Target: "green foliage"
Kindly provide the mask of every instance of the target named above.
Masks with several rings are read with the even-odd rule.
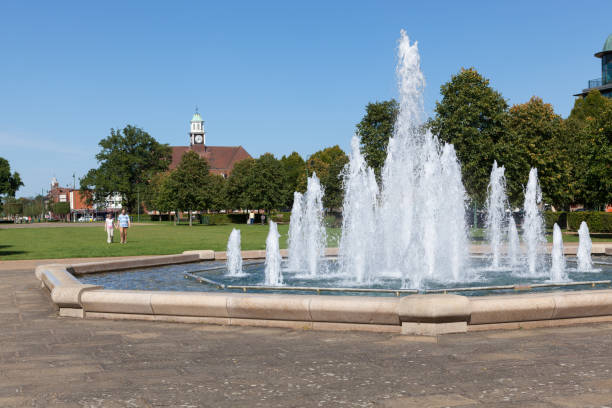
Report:
[[[267,211],[283,206],[286,197],[286,193],[284,189],[285,183],[282,164],[271,153],[267,153],[260,156],[255,162],[253,166],[247,190],[248,202],[248,208],[257,209],[263,209]]]
[[[606,232],[612,232],[612,213],[602,212],[594,212],[580,211],[578,212],[570,212],[567,216],[567,223],[568,229],[576,231],[578,230],[582,221],[586,222],[591,233]]]
[[[91,169],[80,183],[81,191],[93,191],[92,197],[101,204],[109,194],[120,193],[124,200],[123,205],[129,209],[135,208],[137,203],[137,196],[139,191],[145,192],[155,173],[166,171],[170,163],[171,151],[167,145],[158,143],[155,139],[142,129],[129,125],[122,129],[116,130],[112,129],[109,137],[102,139],[99,143],[101,150],[96,156],[99,166],[95,169]]]
[[[372,168],[379,179],[386,157],[388,141],[393,135],[395,121],[399,111],[399,106],[395,98],[388,101],[369,103],[366,107],[366,113],[362,119],[356,126],[357,134],[360,138],[361,150],[368,165]]]
[[[20,187],[24,185],[20,177],[19,173],[15,172],[11,173],[10,165],[8,161],[0,156],[0,196],[14,197],[16,192]]]
[[[3,207],[3,211],[6,215],[13,216],[19,215],[23,214],[23,202],[12,197],[8,197],[7,199],[6,197]]]
[[[235,209],[247,209],[249,206],[249,200],[248,191],[253,170],[255,164],[255,160],[248,158],[236,163],[225,185],[225,194],[228,206]]]
[[[462,169],[462,178],[467,192],[476,203],[484,204],[491,166],[495,158],[495,145],[505,135],[504,119],[506,114],[507,104],[501,94],[490,87],[489,80],[482,77],[474,68],[462,70],[441,87],[442,100],[436,103],[435,116],[428,124],[432,131],[443,142],[454,144]]]
[[[555,114],[552,106],[543,102],[541,98],[533,97],[526,103],[512,106],[506,118],[506,125],[507,131],[497,145],[497,151],[498,163],[506,167],[506,176],[508,184],[508,193],[511,203],[519,206],[523,200],[523,189],[527,182],[530,168],[534,167],[538,169],[538,175],[542,190],[544,202],[551,204],[558,208],[567,208],[572,201],[571,182],[571,161],[567,146],[569,141],[565,140],[566,134],[562,119],[559,115]]]
[[[226,203],[235,209],[262,209],[269,210],[282,207],[286,202],[287,197],[286,186],[286,176],[284,172],[283,165],[271,153],[265,153],[256,160],[250,159],[246,159],[236,163],[229,178],[226,183]]]
[[[215,195],[222,193],[219,191],[215,191],[219,186],[216,176],[209,175],[209,166],[206,160],[195,152],[189,151],[183,155],[179,164],[175,170],[171,172],[165,183],[164,192],[173,198],[167,198],[168,203],[174,201],[177,209],[187,211],[191,214],[193,210],[209,209],[213,206]],[[192,224],[191,216],[188,223]]]
[[[70,213],[70,206],[68,202],[57,202],[52,205],[52,213],[56,215],[66,215]]]
[[[337,145],[321,150],[311,155],[306,162],[308,176],[315,172],[320,181],[325,193],[323,200],[323,205],[327,208],[337,208],[341,207],[343,198],[342,177],[342,172],[344,167],[349,161],[348,157],[342,149]],[[298,191],[305,191],[307,182],[305,173],[300,178],[298,185]]]
[[[283,156],[280,160],[285,177],[285,183],[284,188],[286,197],[283,205],[290,209],[293,204],[293,192],[298,191],[303,192],[298,185],[302,176],[306,173],[306,163],[302,157],[297,152],[293,152],[288,156]]]
[[[567,212],[561,211],[554,212],[552,211],[544,211],[543,214],[545,222],[545,229],[552,229],[556,222],[559,226],[559,227],[563,229],[567,228]]]
[[[573,142],[569,145],[574,162],[573,175],[575,191],[575,202],[581,202],[590,208],[600,208],[612,202],[612,101],[604,97],[597,91],[591,91],[586,98],[576,100],[575,105],[567,121]]]

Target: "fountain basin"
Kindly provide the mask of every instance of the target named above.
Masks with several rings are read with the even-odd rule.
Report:
[[[466,296],[447,294],[384,297],[380,296],[334,296],[250,293],[165,291],[147,290],[119,290],[105,289],[98,285],[85,284],[74,277],[99,271],[124,270],[128,265],[123,261],[109,261],[92,264],[70,265],[57,264],[38,266],[36,275],[51,294],[51,298],[59,309],[60,316],[87,318],[127,319],[232,325],[245,325],[332,330],[362,330],[409,334],[431,335],[491,329],[548,326],[603,321],[612,321],[612,290],[608,289],[484,296]],[[169,257],[147,258],[130,260],[129,268],[148,267],[152,264],[185,263],[195,255]],[[200,255],[210,258],[209,251],[195,254],[198,262]]]

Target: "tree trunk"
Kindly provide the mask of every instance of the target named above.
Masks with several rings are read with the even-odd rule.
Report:
[[[174,221],[175,219],[175,226],[178,225],[178,219],[179,213],[178,215],[178,210],[175,210]]]

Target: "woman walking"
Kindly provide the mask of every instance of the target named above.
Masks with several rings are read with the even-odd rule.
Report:
[[[125,208],[123,208],[120,215],[118,216],[118,220],[120,232],[121,243],[124,244],[127,242],[127,231],[128,229],[131,225],[130,217],[129,216],[126,212]]]
[[[107,243],[110,244],[113,242],[114,229],[115,225],[114,224],[114,220],[112,217],[111,213],[107,213],[107,215],[105,221],[105,228],[107,235]]]

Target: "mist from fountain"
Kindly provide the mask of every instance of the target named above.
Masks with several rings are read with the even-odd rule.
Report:
[[[265,278],[265,285],[275,286],[279,286],[283,285],[283,279],[281,267],[281,258],[279,246],[279,239],[280,235],[278,231],[277,224],[273,221],[269,221],[269,232],[266,241],[266,248],[265,271],[264,270]]]
[[[551,256],[552,264],[550,272],[550,280],[553,282],[561,282],[567,280],[567,275],[565,270],[566,264],[564,254],[564,248],[562,234],[561,229],[556,222],[553,227],[553,244]]]
[[[323,272],[324,265],[322,261],[325,255],[327,236],[324,221],[324,214],[323,201],[324,191],[315,172],[307,180],[307,189],[306,194],[294,193],[294,203],[292,208],[289,232],[289,253],[287,270],[299,272],[304,271],[312,278]]]
[[[228,272],[228,275],[236,277],[245,275],[242,270],[243,262],[241,254],[241,235],[240,230],[233,229],[229,237],[227,247],[227,251],[226,253],[227,257],[226,264]]]
[[[487,190],[486,211],[486,222],[485,233],[490,247],[491,259],[491,268],[498,269],[501,265],[501,253],[504,233],[504,229],[506,222],[506,210],[508,206],[508,202],[506,194],[505,166],[498,167],[497,162],[494,161]]]
[[[325,251],[327,239],[326,229],[324,223],[324,214],[323,201],[324,191],[316,174],[315,172],[307,181],[307,190],[304,199],[305,203],[303,219],[305,250],[305,256],[306,270],[310,276],[316,276],[318,272],[323,272],[321,269],[322,265],[321,261],[325,256]]]
[[[345,168],[344,184],[343,215],[338,257],[340,272],[358,283],[365,283],[370,281],[375,270],[375,261],[377,253],[377,243],[374,235],[377,227],[375,218],[377,203],[378,188],[374,173],[366,164],[359,145],[359,139],[355,136],[351,141],[350,161]]]
[[[519,259],[520,255],[520,240],[515,221],[513,216],[510,214],[508,224],[508,244],[507,248],[508,262],[511,269],[515,269],[520,263]]]
[[[356,136],[351,141],[352,152],[344,176],[345,195],[343,205],[343,223],[339,254],[341,271],[358,282],[371,281],[382,274],[400,276],[406,286],[421,287],[424,279],[447,281],[462,279],[467,251],[467,229],[465,219],[466,192],[461,182],[460,167],[452,145],[441,145],[435,136],[423,128],[423,90],[425,82],[421,70],[417,43],[410,44],[407,34],[402,30],[398,48],[399,112],[394,128],[394,135],[389,141],[386,160],[383,168],[380,193],[373,171],[367,166],[359,148],[359,140]],[[374,268],[373,261],[382,262],[383,268]]]
[[[544,235],[542,214],[539,207],[542,202],[542,195],[538,179],[536,168],[532,168],[530,172],[524,200],[523,240],[526,247],[526,252],[528,272],[529,276],[536,276],[544,271],[542,255],[544,251],[544,244],[546,241]]]
[[[304,255],[306,244],[304,237],[303,219],[304,215],[304,200],[303,195],[299,192],[294,192],[294,199],[291,212],[288,236],[288,253],[287,270],[292,271],[299,271],[304,269]]]
[[[588,226],[586,222],[582,220],[580,227],[578,231],[579,237],[579,244],[577,252],[577,267],[578,271],[583,272],[589,272],[593,271],[593,267],[591,255],[592,245]]]

